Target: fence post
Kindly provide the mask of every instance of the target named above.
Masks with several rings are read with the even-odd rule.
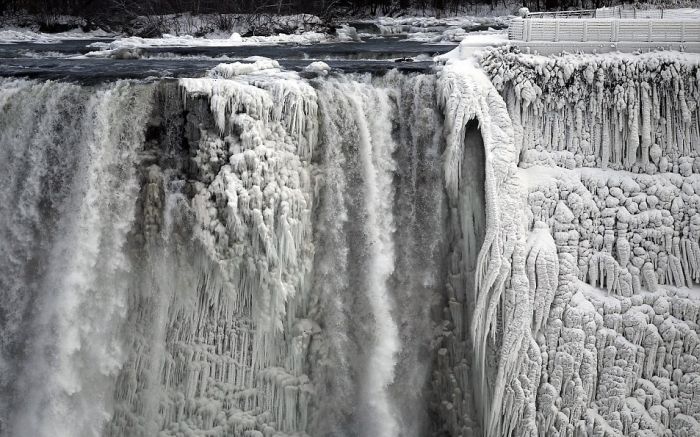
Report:
[[[588,22],[586,21],[584,21],[583,26],[583,37],[582,42],[586,42],[588,40],[587,37],[587,32]]]
[[[554,41],[557,42],[559,41],[559,27],[560,21],[557,19],[555,23],[555,30]]]
[[[648,41],[646,42],[651,42],[652,40],[653,24],[653,20],[649,20],[648,23]]]
[[[685,21],[681,22],[681,42],[683,43],[687,42],[685,40]]]
[[[530,41],[530,37],[531,31],[530,33],[531,25],[531,21],[530,19],[526,19],[525,22],[523,40],[526,41]]]

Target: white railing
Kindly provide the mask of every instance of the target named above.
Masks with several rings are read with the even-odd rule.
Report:
[[[588,10],[560,11],[542,12],[538,12],[528,13],[526,18],[594,18],[596,13],[596,9],[590,9]]]
[[[553,20],[529,19],[512,19],[508,31],[509,39],[523,41],[558,42],[562,41],[581,42],[658,42],[662,43],[671,42],[677,43],[700,42],[700,20],[627,19],[581,19],[561,18]]]
[[[618,6],[609,8],[605,8],[563,11],[538,12],[528,13],[525,18],[546,18],[550,19],[567,18],[599,18],[654,19],[688,19],[688,13],[689,9],[664,9],[660,8],[652,9],[641,9]]]

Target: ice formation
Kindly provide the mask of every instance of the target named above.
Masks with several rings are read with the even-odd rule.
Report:
[[[154,225],[143,230],[147,251],[162,251],[166,261],[149,266],[134,298],[133,325],[144,327],[130,334],[131,352],[117,383],[115,413],[107,431],[111,435],[178,435],[200,432],[210,435],[423,435],[427,420],[428,365],[418,358],[431,341],[429,328],[420,328],[421,335],[400,334],[399,323],[430,327],[430,316],[420,292],[439,287],[436,263],[425,263],[415,251],[433,253],[436,249],[412,247],[417,236],[396,229],[407,220],[438,220],[440,207],[395,216],[394,201],[398,195],[411,205],[424,189],[416,189],[417,172],[398,171],[396,159],[417,169],[427,164],[435,171],[440,137],[426,128],[440,122],[435,102],[435,80],[429,76],[406,77],[396,72],[374,81],[370,75],[321,79],[309,84],[294,73],[280,72],[274,61],[258,60],[252,64],[219,65],[205,78],[179,80],[177,89],[163,93],[172,106],[174,126],[159,126],[162,135],[178,142],[184,135],[192,155],[180,176],[158,165],[149,166],[142,208],[145,223]],[[440,206],[442,185],[439,173],[432,175],[430,201]],[[414,147],[414,154],[433,148],[423,161],[398,150],[398,144]],[[437,225],[423,240],[435,244],[442,232]],[[402,293],[415,293],[410,305],[395,305]],[[395,245],[407,252],[401,263],[396,262]],[[413,115],[413,103],[423,101],[426,107]],[[194,223],[192,239],[179,234]],[[181,250],[195,255],[195,263],[182,258]],[[396,194],[395,178],[405,179]],[[151,311],[137,312],[152,303]],[[407,276],[398,282],[397,273]]]
[[[14,436],[377,436],[700,436],[700,117],[700,70],[697,56],[676,54],[532,56],[506,48],[487,49],[474,62],[467,43],[432,74],[342,74],[317,61],[300,74],[283,70],[277,61],[260,57],[217,66],[204,77],[142,83],[122,81],[95,86],[7,79],[0,80],[0,210],[0,240],[7,249],[0,261],[0,434]]]
[[[504,97],[511,119],[519,164],[518,177],[527,191],[526,221],[529,232],[526,255],[512,254],[514,283],[517,264],[524,262],[535,310],[526,322],[531,340],[513,363],[514,371],[502,402],[497,429],[486,430],[492,435],[698,435],[698,356],[698,258],[698,152],[698,59],[692,55],[673,57],[661,54],[633,56],[568,56],[547,58],[521,54],[505,49],[495,49],[482,56],[481,65]],[[503,339],[509,330],[503,324]]]
[[[513,378],[513,358],[506,354],[518,353],[526,333],[524,320],[529,306],[527,283],[523,272],[511,272],[510,256],[523,256],[525,246],[523,222],[518,220],[516,212],[524,208],[523,198],[516,180],[517,151],[514,146],[509,117],[502,99],[483,73],[467,63],[457,63],[443,69],[438,86],[439,100],[446,116],[447,145],[444,155],[444,173],[446,189],[451,205],[458,210],[458,224],[482,205],[463,205],[470,197],[459,195],[463,179],[462,164],[465,159],[465,128],[472,118],[478,121],[484,148],[484,167],[485,227],[475,268],[465,269],[466,265],[452,267],[452,274],[461,279],[452,285],[454,296],[450,296],[450,307],[455,306],[452,322],[461,341],[447,352],[454,380],[449,390],[455,394],[455,400],[444,408],[454,411],[455,432],[469,431],[470,424],[461,423],[468,414],[460,409],[461,393],[472,392],[484,434],[495,435],[506,385]],[[498,360],[497,369],[491,369],[488,335],[495,332],[497,311],[502,301],[510,301],[511,307],[503,318],[502,354]],[[473,261],[476,251],[467,244],[467,235],[463,230],[464,247],[455,249],[456,261],[466,264]],[[468,354],[467,333],[474,352],[470,382],[464,355]],[[519,277],[506,286],[511,273]],[[465,281],[470,281],[472,290],[467,289]],[[467,389],[473,383],[475,389]]]

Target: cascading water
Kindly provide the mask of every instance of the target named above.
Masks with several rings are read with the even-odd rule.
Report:
[[[329,110],[333,107],[346,120],[330,120],[335,132],[325,131],[325,148],[339,147],[346,156],[344,162],[350,163],[346,178],[354,186],[361,187],[350,200],[350,220],[358,238],[350,248],[351,261],[359,270],[343,294],[351,290],[364,291],[365,296],[357,296],[366,304],[355,308],[371,319],[371,328],[366,338],[359,340],[360,353],[366,357],[361,364],[358,403],[366,409],[359,413],[363,422],[357,425],[361,434],[398,435],[398,427],[393,404],[387,389],[394,379],[394,370],[400,346],[397,326],[392,314],[393,303],[388,284],[389,277],[393,273],[395,257],[392,236],[394,226],[391,206],[393,199],[392,177],[396,167],[392,157],[396,145],[390,135],[392,126],[391,116],[395,110],[386,90],[378,89],[367,83],[334,81],[323,85],[321,100]],[[330,111],[323,116],[332,117]]]
[[[45,436],[97,436],[109,416],[115,377],[122,365],[123,353],[119,333],[124,318],[130,266],[124,247],[134,216],[134,208],[138,187],[136,172],[139,150],[143,142],[143,128],[138,121],[149,112],[151,88],[124,82],[89,90],[69,84],[5,80],[0,83],[0,148],[2,172],[2,245],[4,254],[0,259],[2,346],[0,350],[1,417],[3,434]]]
[[[280,435],[416,437],[441,432],[445,381],[432,371],[436,350],[447,346],[453,330],[447,311],[449,207],[443,181],[442,154],[445,146],[435,75],[348,75],[305,80],[268,62],[251,68],[221,67],[205,78],[146,84],[123,82],[93,87],[50,82],[2,81],[0,90],[3,166],[2,239],[9,250],[0,260],[2,344],[0,366],[2,435],[121,436],[239,435],[249,437]],[[34,130],[23,129],[22,119],[34,119]]]

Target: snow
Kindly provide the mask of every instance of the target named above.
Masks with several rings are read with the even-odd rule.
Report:
[[[57,33],[40,33],[27,29],[19,28],[13,29],[0,29],[0,44],[5,44],[21,42],[31,42],[41,44],[51,44],[66,40],[93,39],[113,37],[113,34],[100,30],[85,32],[79,29]]]
[[[304,71],[312,73],[316,73],[322,75],[326,75],[330,71],[330,67],[327,63],[320,61],[314,61],[304,68]]]
[[[299,34],[281,34],[270,36],[258,36],[242,37],[237,33],[233,33],[227,38],[199,38],[188,35],[180,36],[165,34],[160,38],[127,37],[117,39],[111,42],[97,42],[89,45],[89,47],[108,50],[156,47],[228,47],[250,45],[300,44],[311,44],[323,42],[329,39],[328,35],[318,32],[310,31]]]
[[[252,59],[250,58],[246,59],[253,62],[246,63],[237,62],[218,65],[209,71],[208,75],[213,78],[232,79],[236,76],[244,75],[265,70],[271,70],[271,72],[279,72],[280,66],[277,61],[262,57],[257,57]]]
[[[508,39],[507,32],[503,31],[484,31],[480,32],[474,32],[466,34],[460,42],[459,46],[447,53],[434,57],[435,62],[448,63],[454,61],[459,61],[469,59],[482,50],[489,47],[495,47],[504,45],[508,43]]]

